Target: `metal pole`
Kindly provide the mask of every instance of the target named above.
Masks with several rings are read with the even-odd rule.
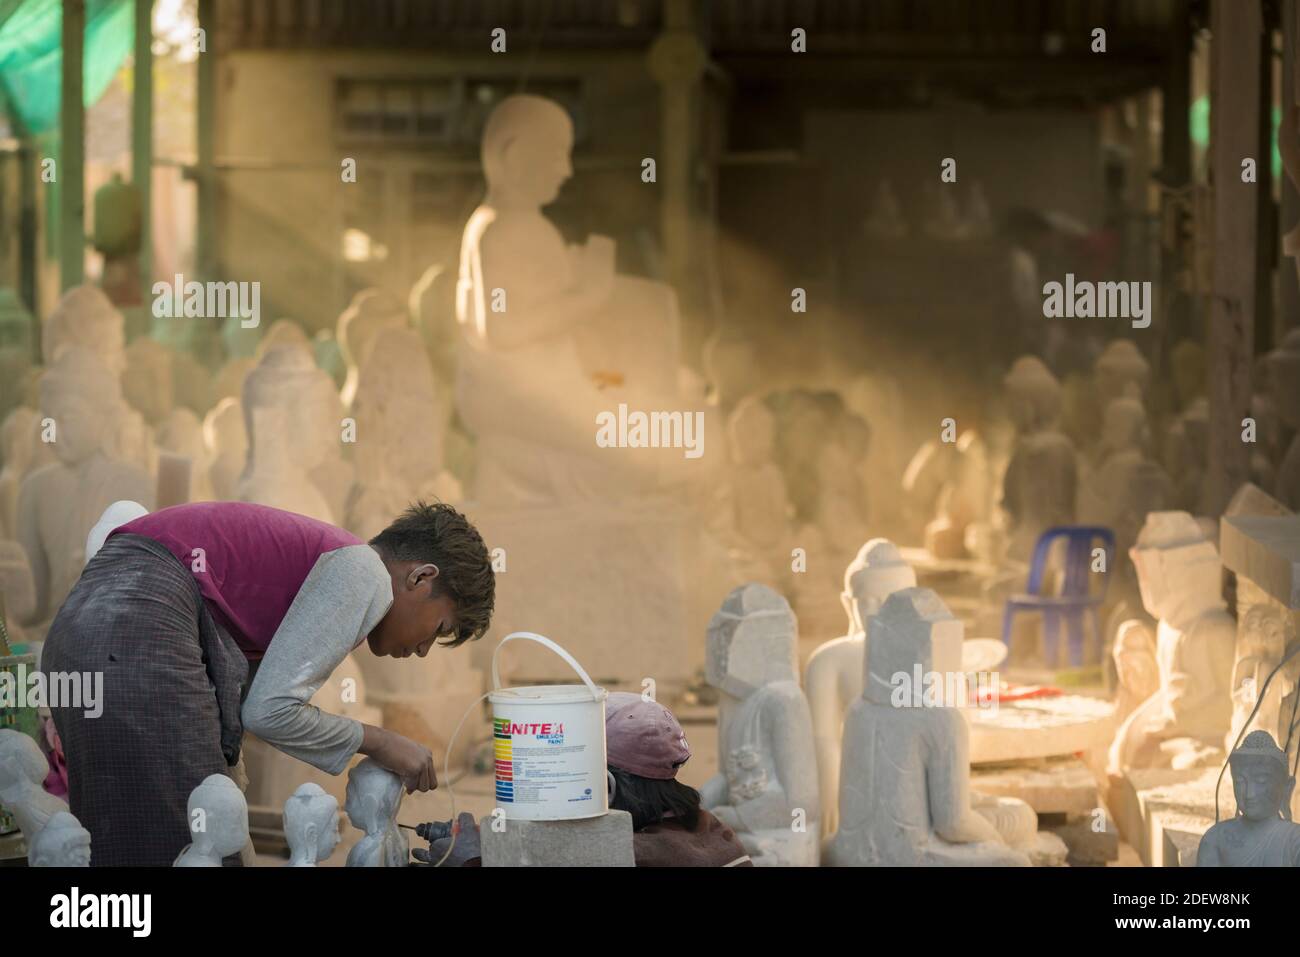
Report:
[[[57,177],[60,192],[59,209],[59,240],[61,289],[66,290],[84,281],[84,140],[83,57],[85,18],[85,0],[63,0],[60,111],[60,138]]]
[[[135,20],[132,121],[132,178],[139,195],[141,219],[141,241],[139,253],[139,270],[143,302],[148,302],[152,280],[151,217],[153,144],[152,139],[153,89],[152,18],[153,0],[135,0]]]

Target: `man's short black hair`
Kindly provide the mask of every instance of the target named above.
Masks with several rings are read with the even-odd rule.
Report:
[[[434,581],[434,597],[449,594],[457,606],[457,634],[453,640],[437,643],[452,647],[482,636],[488,629],[494,608],[495,580],[488,550],[480,534],[464,515],[450,505],[439,502],[428,504],[421,501],[414,504],[370,542],[386,560],[431,563],[438,567],[440,573]]]

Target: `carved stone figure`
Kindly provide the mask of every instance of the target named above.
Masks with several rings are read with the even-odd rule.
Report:
[[[349,773],[344,809],[353,826],[364,831],[366,835],[349,852],[346,863],[347,867],[405,867],[409,859],[409,841],[396,824],[396,819],[403,797],[402,780],[367,757],[357,764]]]
[[[209,775],[191,793],[187,808],[193,842],[182,850],[172,866],[178,867],[221,867],[223,858],[240,852],[249,841],[247,805],[243,793],[229,776],[220,773]]]
[[[138,467],[115,457],[112,442],[124,409],[117,377],[83,347],[66,348],[41,378],[41,412],[51,423],[52,444],[59,461],[31,472],[21,484],[18,508],[18,539],[28,553],[37,595],[35,621],[44,621],[53,615],[82,571],[87,533],[109,505],[118,500],[137,501],[151,509],[154,498],[153,482]]]
[[[338,824],[338,802],[317,784],[309,782],[301,785],[285,803],[283,819],[284,829],[291,855],[288,867],[313,867],[330,857],[340,840]]]
[[[804,686],[811,712],[817,760],[823,835],[832,835],[838,825],[839,785],[844,716],[855,701],[862,696],[866,640],[866,624],[892,592],[916,586],[916,575],[891,542],[878,537],[867,542],[846,569],[841,602],[848,619],[848,629],[845,635],[822,644],[810,656],[804,674]]]
[[[961,673],[962,626],[930,589],[909,588],[893,593],[869,621],[863,693],[845,716],[839,807],[840,824],[826,851],[833,866],[1029,866],[1029,856],[1004,844],[996,826],[972,808],[969,778],[969,731],[964,718],[947,699],[948,676]]]
[[[1131,552],[1145,610],[1159,621],[1156,638],[1161,687],[1131,714],[1119,730],[1111,751],[1111,770],[1165,766],[1187,767],[1207,759],[1221,746],[1230,723],[1232,708],[1229,685],[1233,669],[1235,626],[1221,596],[1221,564],[1217,552],[1195,520],[1187,512],[1159,512],[1150,514]]]
[[[88,867],[91,859],[91,835],[70,812],[60,811],[52,816],[46,826],[29,841],[28,864],[33,867]]]
[[[1268,732],[1255,729],[1229,757],[1237,809],[1236,817],[1215,824],[1202,836],[1197,855],[1197,867],[1294,867],[1300,864],[1300,825],[1291,821],[1283,808],[1289,808],[1290,798],[1295,782],[1289,771],[1285,754]]]
[[[796,622],[787,601],[765,585],[749,584],[733,590],[709,624],[706,680],[721,692],[719,716],[719,774],[705,783],[700,792],[703,806],[735,831],[756,865],[816,866],[818,859],[820,803],[818,799],[812,728],[808,705],[798,684]]]
[[[0,803],[11,814],[30,847],[33,838],[58,814],[68,812],[68,803],[44,791],[42,784],[50,770],[48,761],[36,741],[22,732],[6,728],[0,730]]]

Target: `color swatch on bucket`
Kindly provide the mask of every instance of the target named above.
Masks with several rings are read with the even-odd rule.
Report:
[[[512,737],[508,731],[509,719],[501,718],[494,718],[494,743],[495,785],[496,799],[501,802],[513,802],[514,798],[512,747]]]

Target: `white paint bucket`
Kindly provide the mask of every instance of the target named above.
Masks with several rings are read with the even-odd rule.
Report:
[[[605,689],[596,686],[578,662],[555,642],[535,633],[517,632],[506,635],[494,652],[492,662],[492,692],[488,695],[492,706],[496,801],[507,819],[548,821],[598,817],[608,812],[605,724]],[[505,643],[522,638],[545,645],[568,663],[582,679],[584,684],[501,688],[497,659]]]

